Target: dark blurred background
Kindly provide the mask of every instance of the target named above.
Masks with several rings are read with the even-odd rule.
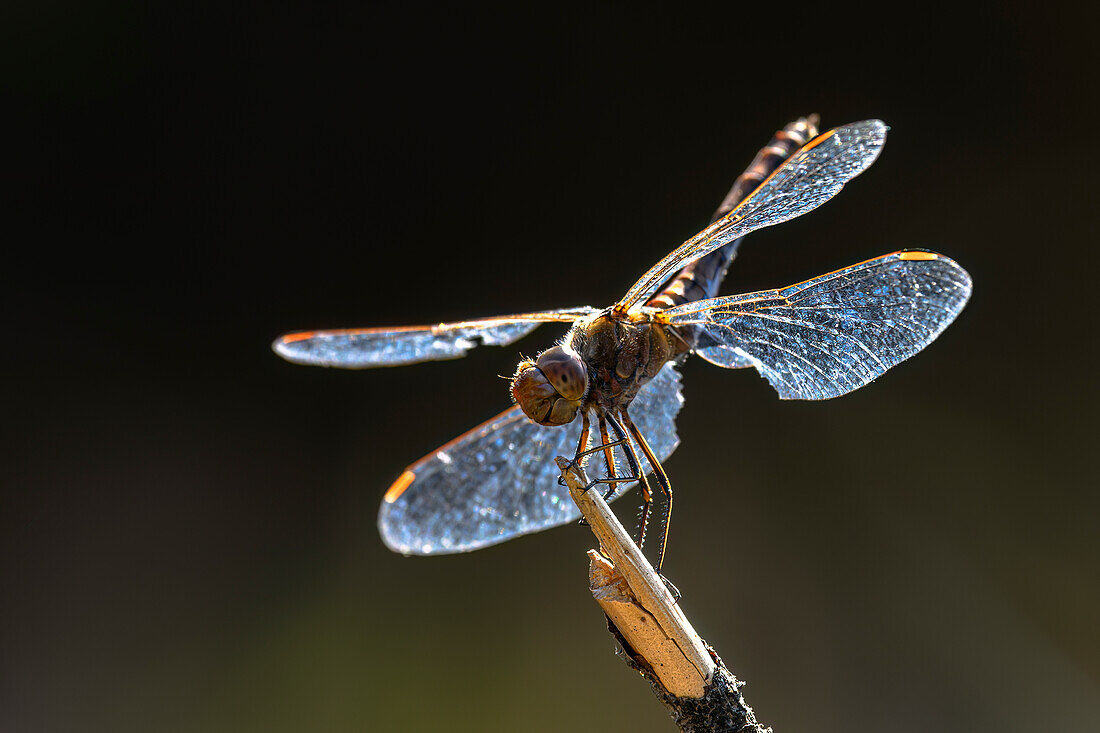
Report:
[[[775,130],[798,115],[819,111],[825,127],[876,116],[893,126],[880,161],[825,208],[749,237],[724,292],[781,286],[903,247],[930,247],[957,259],[974,277],[974,297],[955,325],[925,352],[854,395],[826,403],[782,403],[756,374],[687,362],[680,448],[666,464],[680,491],[667,568],[700,632],[748,684],[746,698],[777,732],[1095,730],[1100,720],[1100,556],[1097,536],[1094,269],[1097,234],[1090,153],[1095,99],[1093,17],[1058,15],[1027,3],[931,8],[772,7],[445,9],[406,5],[301,6],[22,2],[3,10],[5,316],[0,704],[3,731],[672,730],[646,685],[622,665],[586,588],[588,530],[569,526],[465,556],[404,559],[385,550],[374,527],[380,495],[406,464],[509,404],[502,375],[562,332],[548,326],[514,347],[478,349],[464,360],[360,373],[289,366],[268,350],[280,331],[320,326],[413,324],[549,307],[610,303],[649,265],[702,226],[733,180]]]

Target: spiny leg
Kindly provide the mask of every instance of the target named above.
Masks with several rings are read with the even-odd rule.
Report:
[[[647,474],[641,468],[641,463],[632,442],[630,441],[622,427],[612,415],[601,416],[601,421],[606,417],[607,422],[612,426],[624,447],[624,454],[631,470],[639,478],[640,490],[643,502],[639,514],[638,533],[636,543],[641,550],[644,546],[647,529],[653,502],[652,495],[652,489]]]
[[[590,455],[605,450],[608,446],[613,447],[621,445],[626,441],[620,440],[616,440],[607,445],[601,444],[591,447],[576,455],[571,463],[575,464]],[[633,478],[629,480],[637,480]],[[602,479],[600,482],[604,482]]]
[[[592,451],[588,449],[588,438],[592,437],[592,424],[588,418],[588,413],[584,411],[581,415],[581,439],[576,441],[576,452],[573,458],[573,463],[584,469],[584,460]],[[558,483],[564,485],[565,481],[564,477],[558,477]],[[583,516],[581,518],[581,526],[585,526],[588,524]]]
[[[610,441],[605,425],[601,424],[601,433],[602,443],[590,448],[588,446],[590,438],[590,421],[588,415],[585,411],[582,415],[582,428],[577,448],[572,464],[578,466],[583,466],[588,456],[601,451],[605,451],[605,457],[608,461],[608,468],[609,476],[591,481],[585,490],[589,490],[599,484],[604,483],[609,487],[603,496],[606,501],[620,484],[634,482],[639,480],[637,476],[618,476],[614,457],[613,448],[617,445],[621,445],[628,440],[625,436],[615,441]],[[566,486],[563,475],[558,480],[559,485]],[[583,516],[579,521],[582,526],[588,524]]]
[[[613,445],[608,433],[606,421],[601,413],[598,417],[598,422],[601,442],[604,447],[604,456],[607,469],[607,475],[610,480],[604,499],[607,500],[617,488],[617,484],[616,480],[618,477],[616,458],[613,449]]]
[[[590,420],[587,413],[582,413],[582,430],[574,457],[570,463],[573,466],[583,467],[589,455],[602,451],[606,451],[624,442],[626,438],[610,443],[606,442],[607,438],[606,431],[602,431],[605,442],[590,448],[588,446],[590,438]],[[592,485],[600,483],[613,483],[624,480],[613,478],[609,480],[595,480]],[[558,483],[562,486],[566,485],[565,480],[559,476]]]
[[[587,412],[581,412],[582,422],[582,428],[578,444],[575,455],[574,462],[580,463],[583,468],[583,458],[586,454],[586,451],[590,437],[590,419]]]
[[[657,481],[666,497],[666,504],[662,519],[662,531],[655,570],[660,575],[662,567],[669,534],[669,527],[672,509],[673,497],[671,486],[667,476],[659,460],[644,437],[630,418],[625,408],[620,411],[625,425],[630,434],[639,445],[646,458],[653,470]]]

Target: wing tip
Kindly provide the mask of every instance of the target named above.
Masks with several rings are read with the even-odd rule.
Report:
[[[387,549],[394,553],[399,554],[405,557],[430,555],[430,552],[425,552],[417,548],[404,543],[390,532],[389,525],[385,520],[383,516],[380,516],[378,525],[379,535]],[[386,505],[382,505],[384,510]]]
[[[889,125],[880,119],[872,118],[848,125],[847,127],[872,131],[874,135],[885,138],[886,134],[890,129]]]
[[[411,525],[406,514],[407,506],[396,503],[397,499],[413,481],[415,474],[407,468],[387,491],[380,506],[377,519],[377,525],[379,536],[388,550],[405,557],[430,555],[440,552],[440,548],[424,542],[417,532],[409,530],[416,524]]]
[[[293,361],[293,352],[288,345],[300,339],[295,339],[289,338],[297,334],[285,334],[272,341],[271,346],[272,351],[279,356],[288,361]]]
[[[873,118],[850,123],[833,128],[821,134],[817,139],[822,141],[827,138],[841,132],[855,133],[863,135],[868,135],[880,142],[884,141],[887,133],[892,128],[880,119]]]
[[[962,281],[956,284],[965,292],[963,304],[968,300],[972,291],[973,281],[968,271],[951,258],[929,250],[917,249],[909,249],[894,253],[897,259],[904,261],[929,262],[933,261],[941,263],[954,270],[962,277]]]
[[[299,347],[295,346],[301,342],[309,340],[317,332],[303,332],[280,336],[271,343],[271,348],[274,353],[289,363],[301,365],[330,366],[328,361],[310,358],[308,350],[304,351]]]

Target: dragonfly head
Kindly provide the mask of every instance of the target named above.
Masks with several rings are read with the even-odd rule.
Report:
[[[576,352],[566,346],[559,345],[542,352],[535,361],[525,360],[518,365],[511,387],[512,397],[529,418],[536,423],[549,426],[563,425],[572,421],[578,412],[588,388],[588,375],[584,362]]]

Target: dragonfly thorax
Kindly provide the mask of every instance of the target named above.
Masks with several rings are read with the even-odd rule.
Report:
[[[614,412],[629,405],[641,387],[656,375],[665,363],[679,354],[674,345],[677,341],[656,310],[644,309],[621,317],[607,311],[588,319],[579,320],[565,340],[578,353],[587,367],[589,378],[589,390],[584,409]]]
[[[512,397],[531,420],[542,425],[554,426],[567,424],[573,420],[581,406],[588,390],[588,376],[585,364],[579,355],[568,346],[559,345],[543,351],[535,361],[525,360],[518,365],[511,386]]]

